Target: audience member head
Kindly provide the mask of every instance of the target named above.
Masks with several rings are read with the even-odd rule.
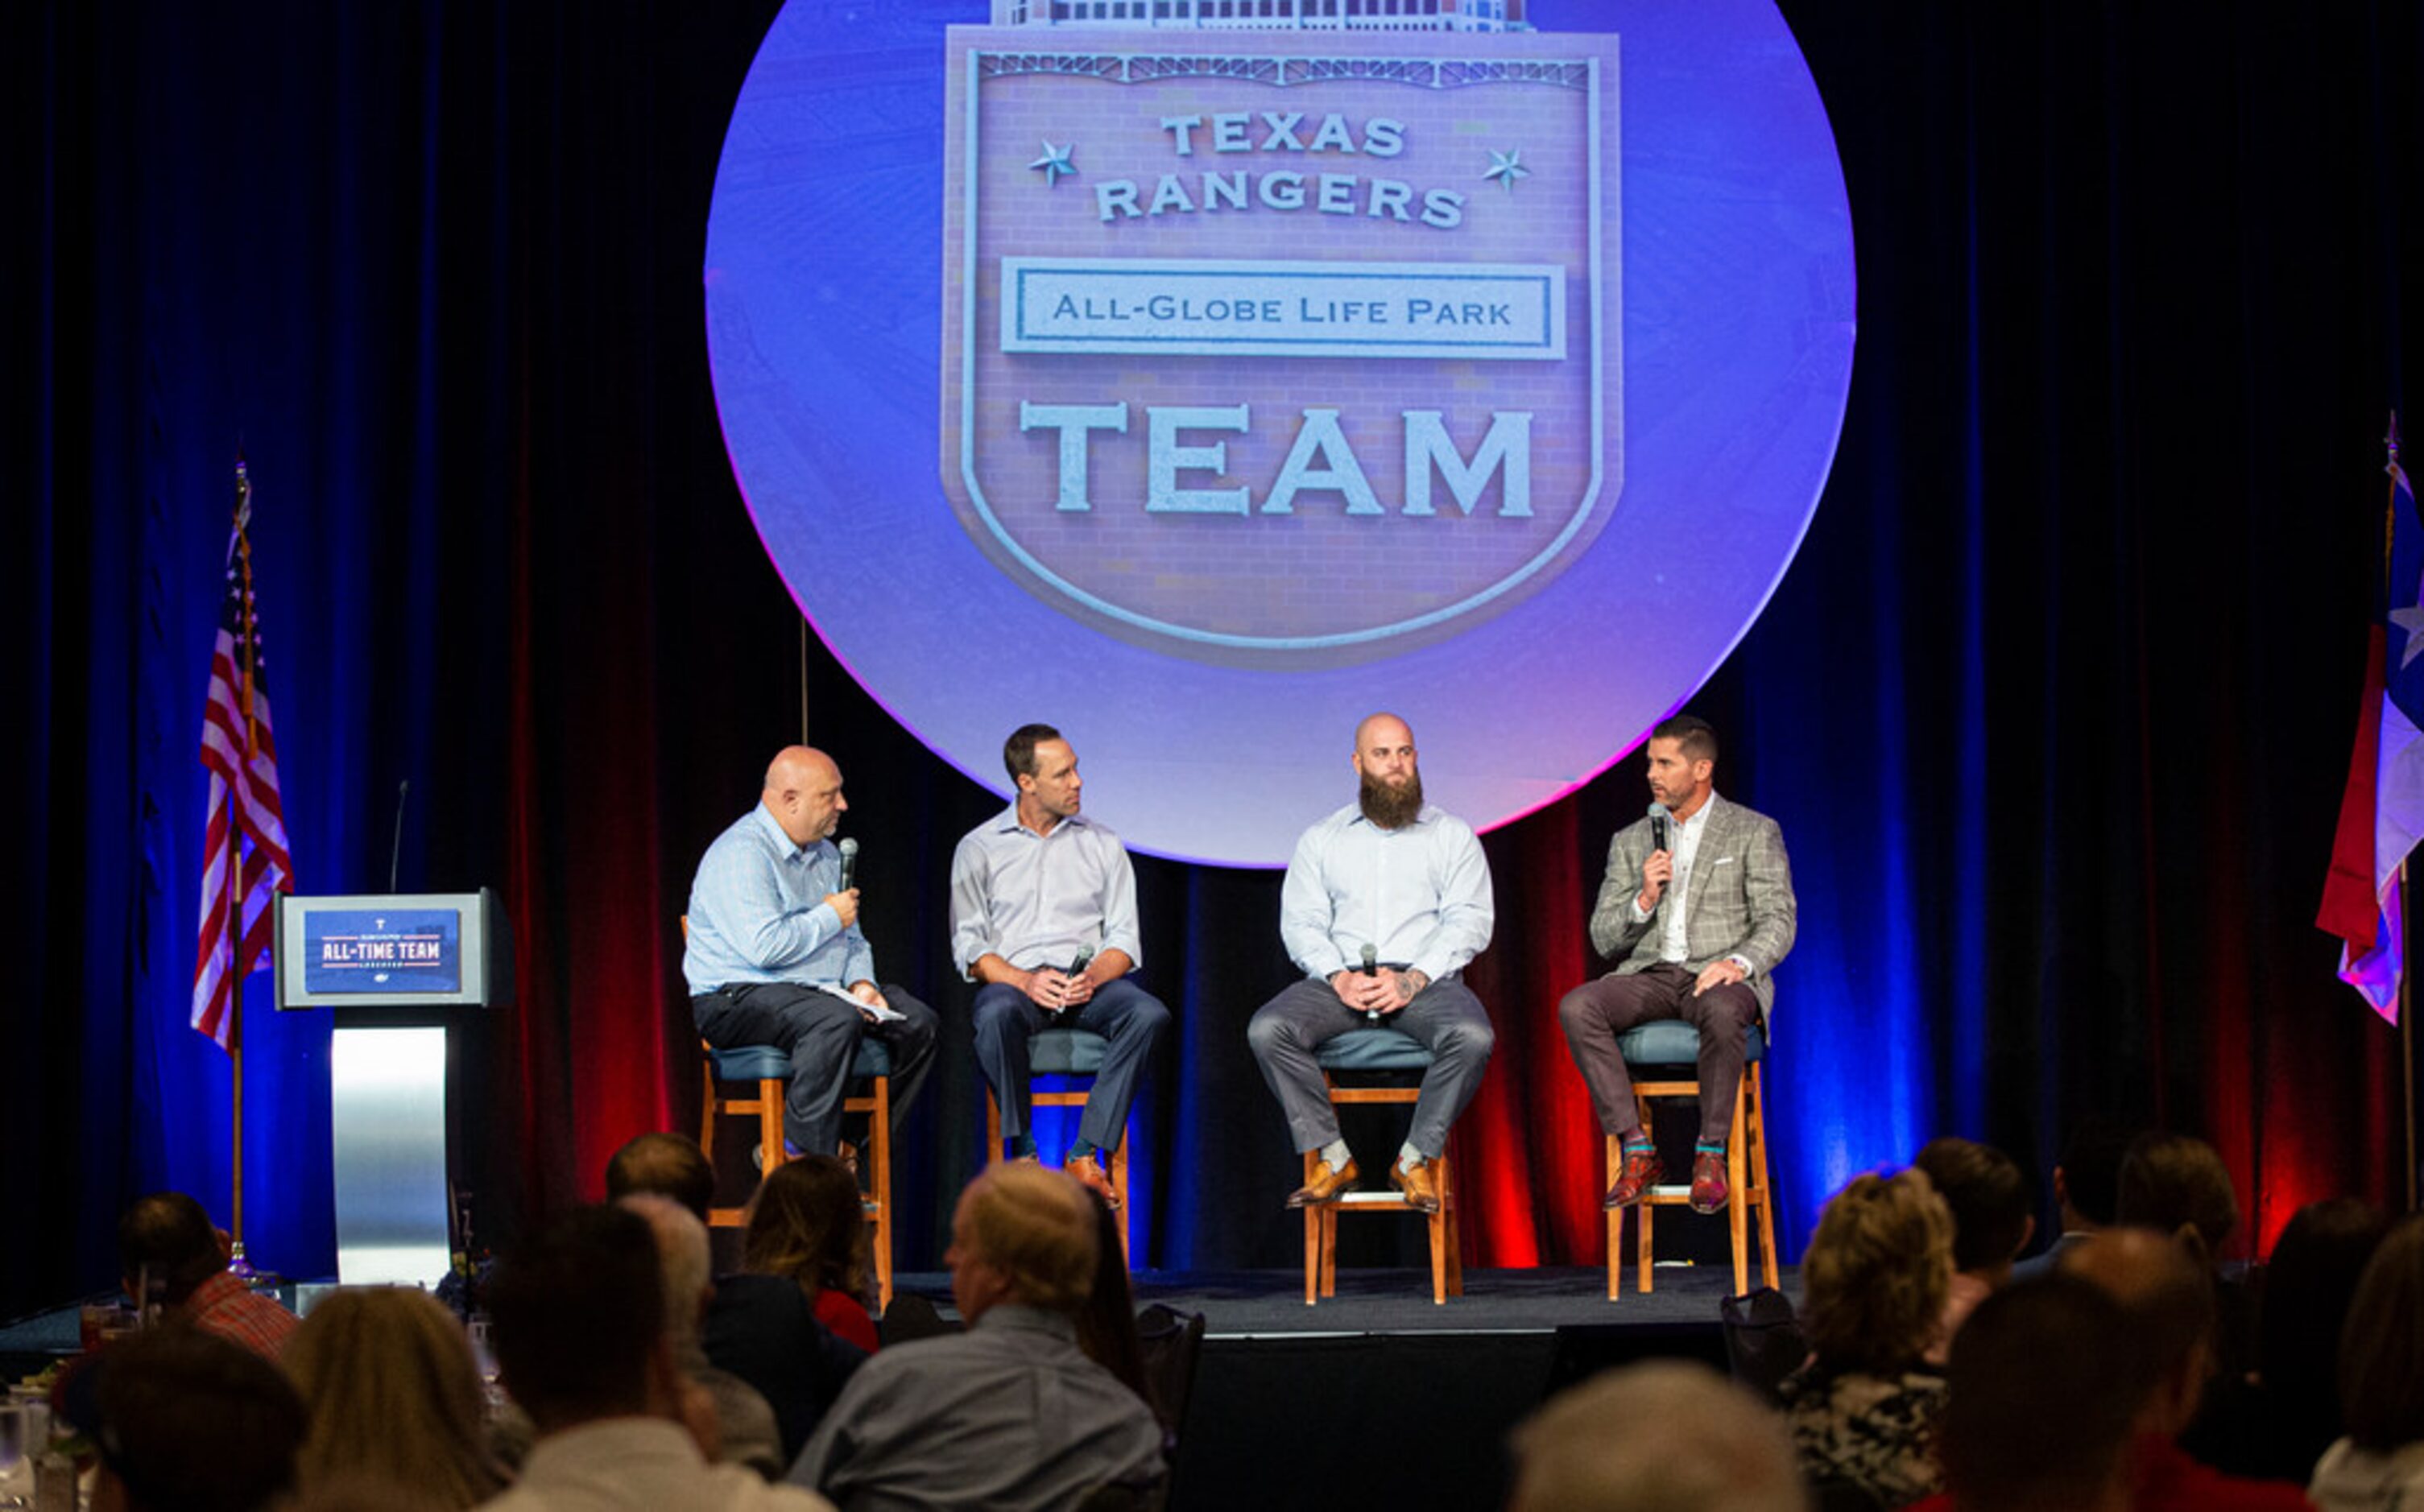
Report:
[[[2150,1132],[2134,1138],[2123,1159],[2117,1179],[2115,1218],[2118,1224],[2154,1229],[2179,1237],[2192,1231],[2209,1266],[2218,1258],[2223,1243],[2239,1222],[2239,1208],[2230,1177],[2218,1154],[2204,1140],[2182,1134]]]
[[[1809,1505],[1789,1436],[1777,1413],[1754,1394],[1698,1362],[1666,1360],[1607,1370],[1552,1399],[1514,1430],[1510,1440],[1516,1470],[1509,1512],[1800,1512]]]
[[[1077,1342],[1082,1351],[1160,1413],[1146,1375],[1132,1291],[1122,1244],[1119,1218],[1100,1195],[1090,1190],[1086,1194],[1093,1213],[1097,1262],[1092,1285],[1077,1319]]]
[[[2411,1216],[2398,1223],[2377,1249],[2364,1271],[2349,1312],[2342,1338],[2338,1385],[2345,1431],[2359,1448],[2383,1455],[2424,1440],[2424,1218]]]
[[[415,1505],[470,1508],[500,1491],[504,1482],[487,1451],[482,1386],[464,1329],[444,1305],[408,1287],[344,1288],[326,1296],[306,1318],[280,1361],[311,1409],[311,1424],[298,1459],[299,1480],[308,1494],[365,1483],[390,1486],[409,1492]]]
[[[2143,1403],[2141,1427],[2168,1438],[2177,1435],[2194,1416],[2212,1368],[2215,1306],[2212,1278],[2193,1231],[2177,1237],[2156,1230],[2121,1226],[2106,1232],[2095,1243],[2065,1251],[2056,1271],[2095,1284],[2121,1305],[2142,1366],[2137,1378]]]
[[[1064,1172],[1023,1161],[990,1166],[965,1187],[955,1209],[949,1262],[952,1271],[954,1302],[970,1325],[995,1305],[1013,1302],[1075,1318],[1083,1312],[1095,1279],[1098,1258],[1095,1220],[1087,1190]]]
[[[304,1403],[279,1368],[240,1345],[185,1324],[172,1322],[115,1345],[98,1362],[96,1440],[103,1467],[92,1503],[97,1512],[245,1512],[273,1504],[291,1491],[308,1423]]]
[[[810,1154],[788,1161],[765,1177],[749,1206],[744,1230],[743,1266],[753,1273],[791,1277],[809,1291],[831,1290],[857,1298],[866,1292],[866,1219],[856,1178],[840,1160],[826,1154]]]
[[[617,1206],[582,1207],[546,1225],[515,1247],[499,1265],[489,1288],[495,1346],[505,1387],[544,1435],[598,1419],[669,1409],[679,1393],[664,1332],[663,1285],[656,1243],[645,1219]]]
[[[1946,1137],[1930,1141],[1915,1155],[1913,1166],[1925,1173],[1951,1214],[1954,1225],[1953,1256],[1956,1271],[2002,1275],[2026,1244],[2034,1228],[2029,1186],[2017,1164],[1998,1149],[1959,1138]]]
[[[182,1304],[198,1286],[227,1268],[229,1253],[206,1212],[193,1197],[169,1190],[139,1198],[124,1210],[118,1228],[121,1272],[128,1294],[140,1305],[148,1300],[140,1291],[147,1274],[156,1297],[171,1306]]]
[[[2119,1170],[2133,1136],[2121,1125],[2102,1117],[2089,1116],[2073,1125],[2059,1155],[2052,1181],[2064,1232],[2092,1233],[2114,1223]]]
[[[705,1223],[712,1199],[716,1177],[711,1164],[697,1142],[678,1134],[659,1132],[641,1135],[624,1144],[610,1159],[605,1173],[607,1201],[615,1202],[634,1194],[657,1194],[673,1200]]]
[[[1890,1177],[1869,1173],[1857,1177],[1826,1203],[1804,1257],[1805,1327],[1815,1356],[1826,1368],[1891,1375],[1922,1360],[1947,1303],[1952,1275],[1953,1220],[1924,1172],[1910,1169]]]
[[[709,1234],[704,1223],[673,1199],[654,1193],[637,1193],[619,1200],[615,1205],[639,1215],[648,1225],[656,1247],[662,1275],[665,1329],[678,1351],[694,1345],[707,1305],[712,1297],[713,1283]]]
[[[1948,1375],[1948,1397],[1938,1430],[1938,1451],[1954,1504],[1965,1512],[2099,1512],[2129,1506],[2129,1445],[2143,1395],[2128,1319],[2113,1297],[2076,1276],[2058,1273],[2004,1289],[1981,1302],[1954,1341]]]
[[[2276,1409],[2300,1424],[2317,1456],[2340,1432],[2337,1398],[2342,1331],[2361,1276],[2389,1229],[2388,1218],[2369,1202],[2345,1198],[2308,1204],[2294,1214],[2278,1237],[2266,1268],[2259,1318],[2258,1373]]]

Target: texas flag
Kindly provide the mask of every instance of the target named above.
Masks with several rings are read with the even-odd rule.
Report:
[[[2419,530],[2415,494],[2399,463],[2395,423],[2390,438],[2389,498],[2384,533],[2385,568],[2377,617],[2371,629],[2359,726],[2317,925],[2343,940],[2338,973],[2386,1019],[2397,1023],[2403,963],[2400,867],[2424,833],[2424,530]]]

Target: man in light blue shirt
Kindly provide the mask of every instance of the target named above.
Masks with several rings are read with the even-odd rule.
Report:
[[[797,745],[780,752],[767,770],[760,804],[716,838],[699,864],[690,899],[684,968],[698,1032],[717,1049],[764,1043],[788,1052],[792,1066],[785,1106],[785,1136],[789,1154],[836,1152],[853,1064],[862,1033],[884,1039],[891,1054],[891,1107],[895,1129],[923,1085],[935,1047],[936,1019],[930,1008],[894,986],[878,987],[870,949],[858,927],[859,889],[841,886],[841,858],[829,838],[846,807],[838,767],[822,752]]]
[[[1443,1151],[1449,1129],[1478,1089],[1495,1041],[1486,1010],[1461,981],[1459,972],[1490,942],[1494,917],[1490,870],[1471,826],[1424,801],[1411,729],[1395,714],[1376,713],[1358,725],[1352,764],[1361,781],[1359,799],[1309,829],[1299,842],[1283,887],[1281,929],[1289,956],[1308,975],[1258,1010],[1249,1027],[1249,1041],[1300,1152],[1320,1152],[1312,1179],[1287,1200],[1292,1208],[1336,1200],[1360,1175],[1343,1138],[1315,1054],[1328,1040],[1375,1022],[1420,1040],[1434,1055],[1390,1181],[1413,1207],[1436,1212],[1441,1198],[1430,1162]]]
[[[1076,1140],[1066,1155],[1068,1170],[1115,1207],[1118,1200],[1095,1155],[1117,1148],[1140,1075],[1171,1018],[1166,1007],[1128,979],[1141,959],[1132,864],[1114,834],[1080,813],[1082,782],[1073,747],[1050,725],[1029,724],[1005,741],[1004,763],[1018,793],[1011,808],[962,838],[951,865],[951,915],[953,959],[967,979],[981,983],[973,1011],[978,1062],[1000,1106],[1002,1131],[1016,1157],[1034,1157],[1037,1149],[1029,1126],[1029,1041],[1044,1027],[1070,1027],[1103,1035],[1109,1052],[1089,1092]]]

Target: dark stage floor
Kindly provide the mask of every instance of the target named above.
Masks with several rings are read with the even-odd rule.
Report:
[[[1426,1269],[1341,1268],[1335,1297],[1307,1308],[1300,1270],[1137,1274],[1137,1300],[1204,1313],[1208,1332],[1176,1467],[1173,1504],[1177,1509],[1229,1507],[1248,1496],[1259,1511],[1363,1504],[1415,1508],[1499,1506],[1505,1496],[1504,1436],[1554,1391],[1603,1368],[1651,1357],[1685,1356],[1725,1366],[1718,1304],[1732,1289],[1727,1265],[1664,1265],[1655,1269],[1653,1293],[1607,1299],[1603,1270],[1574,1268],[1467,1271],[1465,1296],[1434,1306]],[[72,1304],[0,1328],[0,1366],[11,1379],[76,1346],[76,1307]],[[944,1273],[901,1273],[896,1288],[949,1307],[949,1278]],[[1797,1299],[1798,1275],[1788,1269],[1782,1288]]]

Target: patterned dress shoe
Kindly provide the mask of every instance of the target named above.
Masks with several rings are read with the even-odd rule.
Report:
[[[1688,1203],[1694,1211],[1703,1214],[1713,1214],[1721,1210],[1729,1201],[1730,1191],[1726,1178],[1727,1157],[1724,1152],[1702,1151],[1696,1154]]]
[[[1068,1173],[1098,1196],[1113,1211],[1119,1210],[1121,1203],[1110,1177],[1092,1155],[1069,1158],[1064,1167]]]
[[[1393,1164],[1388,1173],[1389,1180],[1410,1206],[1427,1214],[1440,1211],[1441,1198],[1432,1163],[1428,1162],[1410,1169],[1399,1161]]]
[[[1636,1149],[1626,1146],[1619,1177],[1603,1198],[1603,1207],[1611,1210],[1630,1206],[1638,1202],[1648,1190],[1658,1183],[1663,1174],[1663,1165],[1654,1149]]]
[[[1330,1202],[1353,1186],[1361,1172],[1351,1156],[1343,1168],[1333,1170],[1326,1160],[1316,1160],[1311,1179],[1288,1197],[1285,1206],[1295,1208]]]

